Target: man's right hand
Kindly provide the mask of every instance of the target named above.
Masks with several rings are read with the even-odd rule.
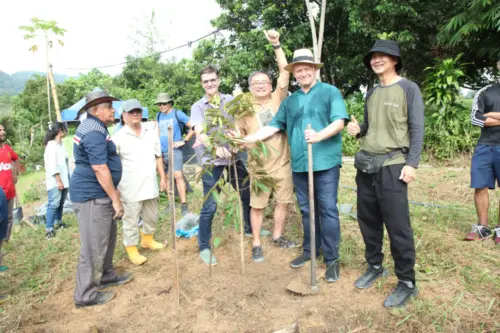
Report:
[[[118,199],[112,202],[112,204],[113,208],[115,212],[114,219],[121,219],[123,216],[124,212],[124,208],[120,199]]]
[[[220,158],[224,158],[227,159],[232,157],[232,155],[227,148],[223,147],[217,147],[216,150],[216,156]]]
[[[357,120],[356,119],[352,114],[351,116],[351,120],[348,124],[347,129],[348,134],[352,136],[355,136],[359,134],[360,132],[360,127]]]
[[[267,30],[269,31],[264,31],[264,33],[269,42],[273,45],[279,45],[280,43],[279,38],[280,36],[278,32],[274,30]]]

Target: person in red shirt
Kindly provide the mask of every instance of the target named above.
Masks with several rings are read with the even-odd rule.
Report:
[[[5,193],[8,204],[8,226],[7,233],[4,239],[7,243],[9,241],[11,233],[13,221],[13,207],[16,194],[15,184],[17,183],[17,179],[19,167],[19,160],[18,156],[10,146],[6,142],[6,132],[4,126],[0,124],[0,186]]]

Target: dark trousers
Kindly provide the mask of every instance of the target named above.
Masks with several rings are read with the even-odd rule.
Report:
[[[315,208],[315,235],[316,249],[319,254],[320,247],[323,251],[324,261],[327,266],[339,259],[340,228],[339,215],[337,201],[340,167],[337,166],[327,170],[314,172]],[[298,202],[302,216],[302,221],[304,234],[303,243],[303,250],[306,255],[310,255],[310,220],[308,178],[308,172],[293,172],[293,180],[295,187]]]
[[[115,220],[113,220],[114,212],[111,199],[108,196],[103,198],[94,199],[81,203],[73,202],[74,208],[79,225],[80,237],[81,246],[76,278],[76,287],[74,295],[75,302],[79,304],[87,304],[95,299],[98,286],[114,278],[116,274],[112,264],[112,261],[116,243],[117,235],[117,225]]]
[[[212,221],[217,209],[217,205],[212,195],[209,195],[203,205],[200,215],[198,241],[200,251],[210,248],[210,242],[212,231]],[[251,233],[252,231],[250,220],[250,190],[249,186],[248,173],[244,165],[241,161],[237,161],[236,165],[238,174],[238,185],[240,189],[240,195],[243,207],[244,228],[245,233]],[[211,174],[207,172],[203,174],[202,178],[204,194],[205,197],[218,181],[223,174],[224,170],[227,168],[231,176],[230,182],[236,190],[236,179],[234,176],[234,169],[232,165],[230,166],[216,166],[211,170]],[[217,189],[218,193],[221,190]]]
[[[395,272],[399,280],[416,282],[414,268],[416,256],[412,228],[410,222],[408,198],[408,188],[406,183],[399,179],[404,164],[399,164],[384,167],[376,174],[371,175],[358,171],[356,176],[357,190],[357,212],[360,229],[366,246],[365,253],[366,261],[371,265],[381,265],[384,258],[382,250],[383,243],[384,223],[389,235],[391,253],[395,262]]]

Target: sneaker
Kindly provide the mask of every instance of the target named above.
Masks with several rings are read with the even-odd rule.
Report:
[[[55,238],[56,234],[54,230],[48,230],[50,231],[46,231],[46,239],[49,240]]]
[[[201,251],[199,256],[205,264],[210,265],[210,255],[212,258],[212,263],[211,261],[212,266],[213,266],[217,265],[217,261],[215,256],[213,255],[211,255],[211,251],[210,249],[206,249],[202,251]]]
[[[10,296],[5,294],[0,294],[0,304],[1,304],[9,300],[10,298]]]
[[[105,304],[112,300],[116,294],[112,291],[98,291],[97,294],[96,298],[92,301],[86,304],[80,304],[75,302],[76,309],[77,308],[83,308],[92,306]]]
[[[67,225],[63,223],[60,223],[54,226],[54,227],[56,230],[68,228],[68,226]]]
[[[290,263],[290,267],[295,268],[299,268],[304,266],[307,262],[311,260],[310,256],[303,253],[298,257],[296,258]]]
[[[500,227],[496,227],[494,230],[494,244],[496,245],[500,245]]]
[[[416,286],[412,288],[408,287],[406,283],[402,281],[398,281],[397,287],[392,292],[385,300],[383,305],[388,308],[396,308],[404,306],[408,302],[410,298],[418,296],[418,290]]]
[[[368,267],[365,273],[355,281],[355,287],[359,289],[364,289],[368,288],[372,286],[374,282],[380,278],[384,278],[388,276],[388,273],[386,269],[382,266],[381,266],[377,269],[372,265],[368,265]]]
[[[479,224],[476,225],[474,224],[473,223],[471,232],[467,234],[465,238],[463,239],[466,241],[473,241],[477,239],[483,240],[486,239],[492,235],[492,234],[491,230],[487,227]]]
[[[340,278],[340,265],[339,261],[335,261],[335,262],[327,267],[325,274],[325,280],[330,283],[338,281]]]
[[[252,249],[252,260],[255,262],[263,262],[264,260],[262,246],[258,245],[260,246],[253,246]]]
[[[281,236],[276,239],[273,238],[272,240],[272,244],[281,248],[294,248],[298,247],[298,245],[292,241],[288,239],[283,236]]]
[[[187,204],[183,203],[185,204],[181,204],[181,212],[182,216],[184,216],[188,214],[188,208]]]
[[[100,290],[107,288],[116,286],[123,285],[131,281],[133,277],[131,273],[125,272],[127,273],[125,273],[121,275],[117,275],[112,279],[105,282],[101,282],[101,285],[97,288]]]
[[[261,229],[260,233],[260,237],[270,237],[272,236],[272,232],[269,231],[264,229]],[[254,237],[253,236],[252,232],[245,231],[245,237],[250,238]]]

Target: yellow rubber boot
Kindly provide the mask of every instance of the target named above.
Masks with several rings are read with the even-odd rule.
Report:
[[[144,264],[147,260],[148,259],[144,256],[140,255],[136,246],[126,246],[126,250],[130,260],[132,264],[136,265],[140,265]]]
[[[142,241],[141,242],[141,247],[153,250],[160,250],[164,248],[163,244],[155,241],[152,234],[144,234],[141,232]]]

